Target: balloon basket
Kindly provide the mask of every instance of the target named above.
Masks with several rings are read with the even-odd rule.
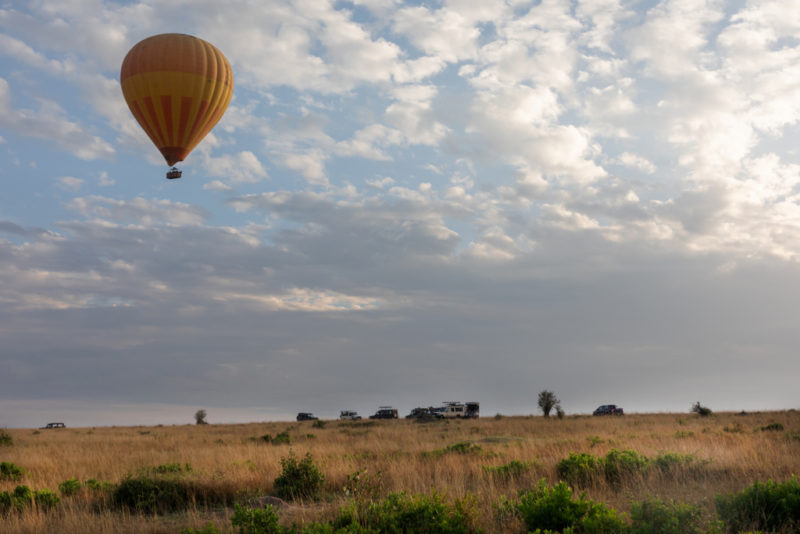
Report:
[[[181,177],[182,175],[182,171],[174,167],[171,169],[166,174],[166,178],[171,180],[172,179],[177,179]]]

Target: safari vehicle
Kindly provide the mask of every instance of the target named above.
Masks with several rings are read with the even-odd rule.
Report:
[[[42,429],[49,429],[66,428],[66,425],[62,422],[50,422],[52,423],[48,423],[43,427],[39,427]]]
[[[446,418],[479,418],[479,402],[468,402],[464,403],[452,401],[445,402],[443,407],[437,410],[441,417]]]
[[[624,411],[622,407],[619,407],[613,404],[599,406],[593,413],[594,416],[609,415],[624,415]]]
[[[411,410],[409,414],[404,417],[407,419],[423,419],[427,420],[432,419],[438,419],[442,418],[441,414],[439,409],[431,406],[426,408],[424,407],[417,407]]]
[[[361,416],[356,413],[358,412],[347,410],[341,410],[339,419],[342,420],[361,420],[362,418]]]
[[[398,419],[398,410],[389,406],[381,406],[375,414],[369,416],[370,419]]]
[[[299,412],[296,418],[298,422],[299,421],[318,420],[318,417],[314,416],[312,413],[308,412]]]

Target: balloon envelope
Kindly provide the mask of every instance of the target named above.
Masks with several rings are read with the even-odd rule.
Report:
[[[191,151],[219,121],[231,100],[233,92],[233,77],[230,65],[222,53],[210,43],[193,36],[182,34],[162,34],[147,38],[135,45],[128,53],[122,63],[120,80],[124,97],[133,115],[162,154],[169,166],[185,159]]]

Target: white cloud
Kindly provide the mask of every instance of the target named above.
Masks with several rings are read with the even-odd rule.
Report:
[[[85,180],[74,177],[68,177],[61,177],[57,178],[57,180],[59,187],[65,190],[72,191],[78,191],[81,187]]]
[[[10,129],[23,136],[39,138],[54,142],[62,149],[72,153],[80,159],[88,160],[113,158],[115,151],[111,145],[99,137],[91,134],[79,124],[68,119],[65,112],[56,101],[41,100],[39,110],[13,109],[11,101],[11,92],[8,82],[0,77],[0,126]]]
[[[256,183],[266,178],[267,173],[256,155],[249,151],[243,151],[236,154],[225,154],[216,158],[205,152],[203,165],[204,169],[212,176],[225,178],[230,184],[247,183]]]

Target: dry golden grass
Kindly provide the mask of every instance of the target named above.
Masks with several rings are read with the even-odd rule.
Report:
[[[584,489],[589,497],[625,512],[632,501],[654,496],[697,504],[712,512],[714,494],[736,492],[758,480],[784,480],[800,472],[800,411],[745,414],[715,414],[709,418],[688,414],[655,414],[608,417],[573,416],[564,418],[510,417],[416,423],[408,421],[327,422],[323,428],[314,428],[311,422],[141,427],[70,428],[58,430],[9,429],[14,445],[0,448],[0,460],[15,463],[28,471],[22,482],[0,481],[0,491],[13,489],[19,482],[35,489],[56,489],[62,481],[74,477],[82,481],[91,478],[116,483],[130,473],[168,463],[190,464],[193,470],[187,475],[203,486],[230,496],[271,494],[273,481],[281,472],[280,460],[291,451],[300,457],[309,452],[326,476],[325,497],[321,502],[294,505],[280,512],[285,523],[330,519],[348,499],[343,490],[349,474],[365,469],[380,483],[379,492],[443,493],[451,499],[475,494],[486,532],[500,531],[493,518],[493,504],[503,495],[514,498],[520,490],[532,488],[540,477],[557,483],[556,464],[574,451],[603,456],[611,449],[631,449],[652,459],[662,453],[690,454],[696,461],[666,476],[653,470],[613,488],[601,479]],[[96,507],[90,496],[65,497],[56,512],[29,511],[0,518],[2,532],[173,532],[212,521],[221,528],[230,529],[231,509],[197,509],[164,517],[142,517]],[[511,480],[500,479],[482,468],[514,461],[533,462],[529,472]],[[432,454],[460,441],[479,445],[480,452]],[[270,445],[257,438],[265,434],[275,435],[285,430],[290,434],[292,445]],[[782,423],[784,431],[761,431],[769,423]]]

